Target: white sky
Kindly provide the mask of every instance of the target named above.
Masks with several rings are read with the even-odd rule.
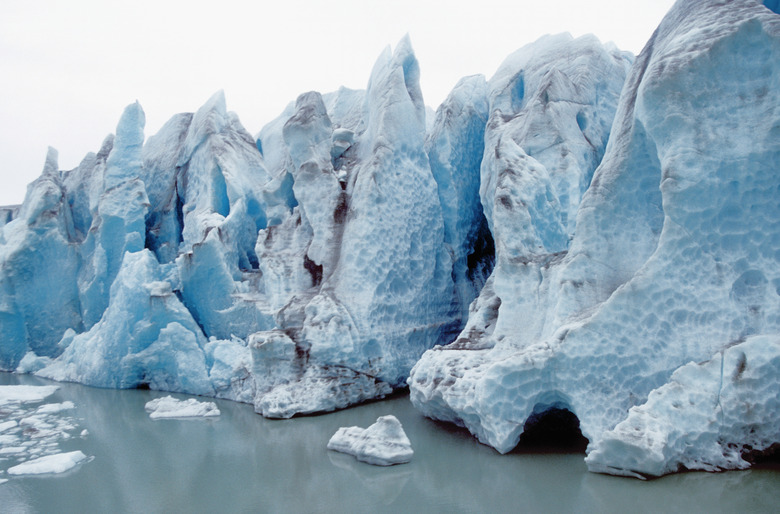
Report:
[[[97,151],[106,134],[113,132],[124,107],[138,99],[146,114],[146,136],[154,134],[174,113],[196,111],[216,90],[224,89],[229,110],[235,111],[250,133],[255,134],[302,92],[313,90],[327,93],[340,87],[365,88],[375,60],[386,45],[394,45],[408,32],[421,67],[421,85],[426,103],[436,109],[461,76],[482,73],[489,78],[509,53],[547,33],[569,32],[575,36],[589,33],[638,54],[674,0],[483,0],[468,2],[453,0],[253,0],[130,0],[0,0],[0,205],[22,203],[26,185],[41,173],[48,145],[58,149],[60,169],[75,168],[88,151]]]

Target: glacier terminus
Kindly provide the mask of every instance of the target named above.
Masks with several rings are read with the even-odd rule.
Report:
[[[525,431],[564,410],[574,417],[588,443],[585,461],[591,471],[644,478],[682,471],[742,469],[780,450],[780,8],[775,0],[678,0],[637,57],[593,36],[547,35],[508,56],[493,77],[463,77],[435,112],[425,105],[419,81],[421,70],[408,36],[378,56],[365,89],[302,93],[253,137],[217,91],[197,112],[174,115],[156,135],[145,136],[145,112],[137,102],[126,107],[114,132],[74,170],[59,170],[57,150],[49,149],[41,176],[30,184],[22,206],[0,209],[0,369],[105,388],[147,388],[251,403],[257,413],[274,418],[333,411],[409,388],[411,403],[427,417],[460,425],[502,454],[516,447]],[[403,456],[392,456],[355,426],[336,437],[337,449],[363,454],[377,446],[381,464],[409,461],[412,452],[397,420],[380,419],[379,439],[390,433],[404,440]]]

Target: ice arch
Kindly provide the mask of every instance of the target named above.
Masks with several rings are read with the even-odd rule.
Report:
[[[517,449],[523,451],[544,448],[548,449],[553,448],[566,451],[584,451],[589,441],[581,433],[579,420],[565,395],[557,391],[550,391],[539,396],[530,416],[526,419]]]

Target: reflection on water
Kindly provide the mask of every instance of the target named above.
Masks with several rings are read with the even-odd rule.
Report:
[[[328,452],[329,460],[333,466],[349,472],[354,482],[361,484],[370,495],[381,505],[392,505],[400,495],[413,473],[409,466],[396,466],[386,467],[368,466],[358,461],[353,456],[337,452]]]
[[[654,512],[775,512],[780,494],[780,471],[752,470],[719,474],[687,473],[647,482],[587,473],[582,454],[513,453],[502,456],[475,441],[467,432],[425,419],[412,408],[406,396],[326,415],[284,420],[267,420],[254,413],[251,406],[216,400],[222,413],[218,418],[187,420],[151,420],[144,410],[145,402],[168,393],[95,389],[73,384],[63,384],[51,401],[74,401],[79,425],[89,430],[87,438],[61,442],[62,451],[79,449],[95,459],[64,475],[11,479],[0,487],[0,510],[7,512],[392,512],[412,511],[441,512]],[[411,463],[387,468],[367,465],[350,456],[326,450],[327,441],[340,426],[370,426],[380,415],[393,414],[401,421],[416,453]],[[0,373],[0,383],[46,384],[51,383],[32,377]]]

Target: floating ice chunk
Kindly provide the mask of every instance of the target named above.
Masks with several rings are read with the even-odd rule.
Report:
[[[8,445],[18,444],[19,438],[14,435],[0,435],[0,446],[5,447]]]
[[[9,385],[7,386],[0,386],[0,405],[14,402],[16,403],[39,402],[51,395],[60,388],[57,386],[40,386],[18,385]]]
[[[8,479],[0,479],[0,485],[1,485],[6,482],[8,482]]]
[[[178,400],[170,396],[158,398],[146,403],[145,408],[150,414],[150,418],[154,419],[173,418],[206,417],[212,417],[219,416],[221,413],[214,402],[200,402],[192,398],[185,400]]]
[[[9,421],[0,422],[0,433],[15,427],[18,426],[18,422],[15,420],[7,420]]]
[[[72,416],[62,413],[74,409],[75,405],[71,401],[40,405],[35,404],[57,390],[56,386],[5,386],[0,389],[0,406],[5,419],[0,425],[0,455],[3,460],[11,459],[15,465],[20,461],[59,452],[58,441],[72,438],[69,432],[76,430],[76,423]]]
[[[358,427],[342,427],[332,436],[326,448],[353,455],[359,460],[370,464],[384,466],[406,463],[410,461],[413,455],[413,451],[410,442],[397,418],[391,415],[378,417],[377,422],[365,429]]]
[[[37,458],[12,467],[7,470],[8,474],[13,475],[32,475],[54,473],[63,473],[73,468],[87,459],[86,455],[80,451],[71,451],[73,452],[61,453]]]
[[[47,404],[43,405],[36,410],[36,414],[51,414],[58,413],[65,410],[70,410],[75,408],[75,404],[69,400],[64,402],[60,403]]]
[[[23,446],[2,446],[0,449],[0,457],[13,456],[20,455],[27,451],[27,447]]]

